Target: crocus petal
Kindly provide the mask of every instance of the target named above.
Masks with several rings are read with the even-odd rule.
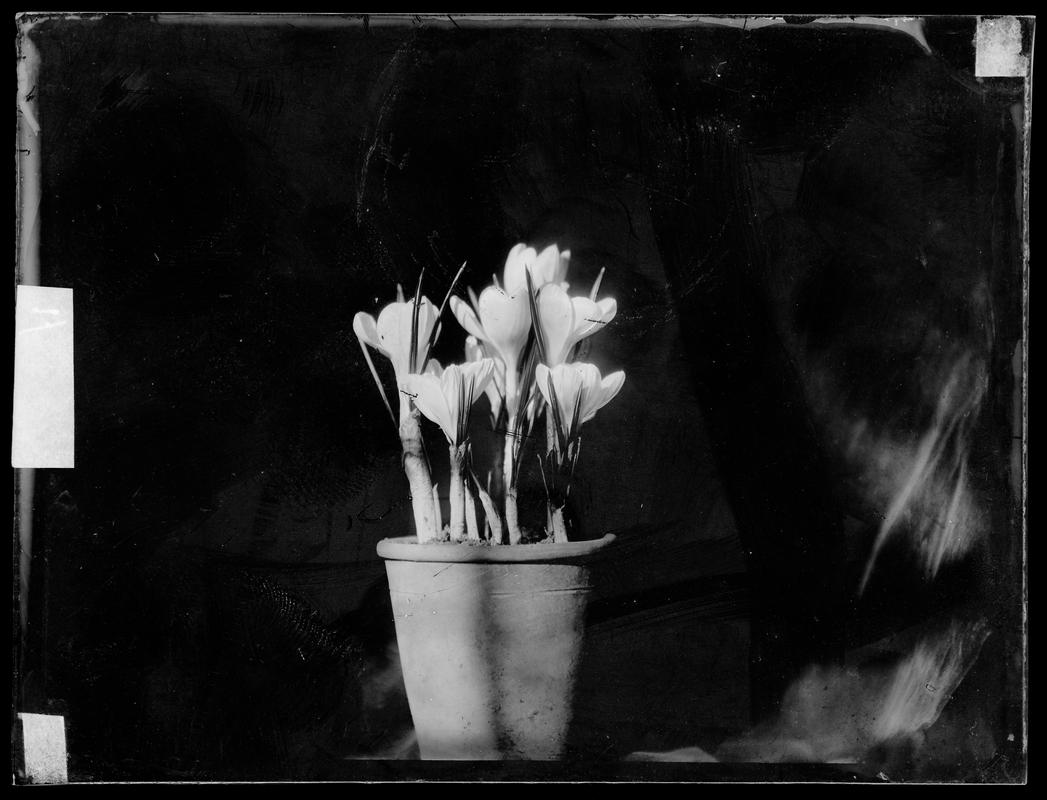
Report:
[[[488,346],[473,336],[467,336],[465,344],[465,354],[467,362],[473,362],[488,358],[492,360],[492,371],[490,381],[484,389],[489,401],[492,416],[496,419],[499,415],[504,394],[504,363],[499,359],[492,358]]]
[[[490,382],[486,386],[484,390],[490,405],[492,417],[496,420],[500,414],[505,394],[505,364],[499,360],[494,359],[494,365]]]
[[[546,363],[554,366],[564,362],[573,343],[572,339],[575,325],[573,305],[565,290],[557,284],[548,284],[539,291],[536,304],[544,342]]]
[[[467,303],[457,296],[450,297],[450,305],[452,312],[459,323],[466,332],[480,341],[487,341],[488,338],[481,325],[473,308]]]
[[[485,358],[478,361],[457,365],[449,365],[444,372],[441,381],[441,387],[452,419],[457,420],[466,416],[479,395],[488,385],[493,377],[495,365],[494,359]],[[462,391],[471,388],[471,394],[464,395]]]
[[[368,347],[374,348],[384,355],[388,355],[381,346],[378,338],[375,320],[372,316],[360,311],[354,318],[353,327],[360,343],[362,354],[381,397],[384,405],[395,423],[397,419],[394,415],[383,385],[369,352]]]
[[[535,282],[539,282],[543,285],[546,283],[554,281],[556,272],[559,265],[559,251],[555,244],[547,247],[537,254],[532,270],[532,277]]]
[[[571,298],[574,326],[571,332],[569,346],[572,346],[582,339],[596,331],[602,325],[599,316],[600,312],[596,303],[583,296]]]
[[[506,365],[507,370],[515,374],[520,352],[526,342],[531,326],[529,302],[525,291],[512,297],[493,287],[486,287],[479,297],[478,314],[485,337],[493,346]]]
[[[409,356],[410,338],[410,319],[411,307],[406,303],[393,302],[385,306],[379,314],[376,326],[380,346],[392,362],[396,376],[406,375]]]
[[[559,283],[564,280],[566,273],[566,264],[561,264],[562,256],[557,246],[554,244],[547,247],[537,255],[532,271],[532,278],[536,288],[549,283]]]
[[[532,269],[532,280],[534,276],[533,269],[537,255],[536,250],[521,243],[514,246],[510,251],[506,260],[503,272],[503,290],[508,294],[513,295],[521,291],[525,291],[527,286],[525,273],[528,269]]]
[[[461,366],[454,364],[447,366],[440,377],[439,387],[443,397],[443,403],[447,410],[447,420],[451,427],[444,428],[445,433],[452,444],[457,444],[457,422],[462,412],[460,390],[462,381]]]
[[[536,377],[540,391],[548,404],[552,406],[554,397],[562,428],[568,437],[572,434],[571,427],[575,407],[579,399],[579,394],[582,388],[582,377],[575,364],[559,364],[550,369],[545,364],[536,366]]]
[[[583,403],[580,422],[584,423],[593,418],[598,410],[607,405],[620,391],[624,383],[625,375],[624,371],[617,371],[606,376],[595,385],[587,388]],[[599,380],[598,370],[596,374]]]
[[[550,375],[550,370],[548,366],[540,362],[536,367],[535,374],[535,381],[541,393],[547,404],[551,404],[551,393],[548,387]]]
[[[565,250],[560,252],[556,270],[550,282],[559,283],[565,283],[569,267],[571,255],[571,250]]]
[[[414,374],[405,376],[403,380],[403,389],[413,396],[415,405],[422,414],[440,427],[449,441],[453,441],[456,431],[451,411],[448,407],[442,385],[443,378],[432,374]]]
[[[580,424],[580,416],[581,406],[584,401],[584,391],[586,380],[586,367],[592,366],[585,364],[560,364],[559,369],[559,384],[558,389],[562,387],[563,391],[558,394],[561,405],[561,410],[563,425],[569,426],[568,435],[577,434],[575,415],[575,409],[579,408],[579,417],[578,424]]]
[[[373,348],[382,351],[380,344],[376,324],[374,317],[366,312],[358,312],[355,316],[353,322],[353,328],[354,332],[360,341]]]
[[[494,359],[495,365],[492,375],[492,380],[485,391],[489,391],[493,388],[499,395],[504,396],[505,390],[505,364],[498,359]]]
[[[376,326],[380,346],[393,363],[395,373],[400,377],[409,373],[412,359],[410,351],[414,309],[413,299],[402,302],[392,302],[380,311]],[[439,311],[427,298],[422,297],[419,304],[415,361],[424,354],[426,346],[439,317]]]
[[[462,382],[472,385],[472,394],[468,399],[470,406],[474,403],[479,394],[483,392],[492,381],[494,376],[496,364],[495,359],[485,358],[480,360],[461,365],[460,369]]]
[[[535,249],[518,243],[510,252],[506,262],[503,278],[503,289],[511,295],[526,288],[525,272],[530,270],[533,286],[537,289],[549,283],[563,283],[566,277],[571,251],[560,252],[556,244],[549,245],[540,253],[536,253]]]
[[[569,438],[578,434],[577,428],[572,428],[575,408],[578,407],[578,427],[593,418],[598,410],[603,407],[618,394],[624,384],[625,372],[619,371],[602,378],[598,368],[588,363],[575,362],[568,364],[560,364],[551,368],[540,364],[536,369],[536,378],[540,392],[550,406],[554,393],[564,434]]]
[[[613,319],[616,314],[617,308],[616,300],[609,298],[596,302],[584,297],[579,297],[572,300],[575,317],[575,329],[572,335],[572,345],[597,332]]]
[[[466,362],[478,361],[485,357],[484,346],[477,337],[473,335],[466,336],[464,347],[465,357]]]

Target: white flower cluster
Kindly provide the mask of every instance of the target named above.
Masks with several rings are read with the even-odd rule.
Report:
[[[597,299],[600,277],[588,296],[571,296],[566,280],[571,254],[552,245],[539,252],[519,243],[508,254],[500,283],[496,275],[478,297],[470,290],[470,302],[448,294],[451,311],[467,334],[464,363],[443,366],[428,357],[439,329],[441,312],[425,297],[395,301],[381,311],[377,320],[362,311],[355,316],[354,329],[377,384],[382,388],[367,349],[373,348],[391,360],[400,397],[399,426],[412,493],[419,542],[444,538],[437,489],[428,490],[428,467],[408,457],[422,449],[416,418],[419,412],[441,428],[449,445],[451,473],[449,538],[516,544],[523,539],[515,505],[521,446],[540,414],[546,417],[547,449],[540,457],[549,503],[545,532],[552,541],[567,541],[567,529],[563,513],[580,447],[580,429],[621,390],[625,376],[621,370],[603,377],[595,365],[572,360],[578,344],[604,327],[616,315],[617,303],[613,298]],[[471,409],[482,393],[488,396],[494,425],[505,434],[500,485],[503,512],[498,511],[488,487],[481,485],[472,470],[468,431]],[[484,516],[482,531],[475,503],[480,502]]]

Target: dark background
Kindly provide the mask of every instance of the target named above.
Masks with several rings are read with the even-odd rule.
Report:
[[[377,540],[409,532],[410,513],[397,444],[351,330],[355,312],[376,311],[425,269],[425,293],[439,299],[463,260],[466,284],[481,288],[517,241],[572,249],[571,285],[585,292],[601,268],[619,317],[592,342],[591,361],[628,374],[624,392],[590,424],[574,497],[587,536],[617,532],[623,553],[603,568],[571,745],[576,756],[609,762],[635,751],[697,746],[708,751],[774,713],[786,689],[809,663],[839,663],[853,650],[936,619],[986,617],[993,632],[963,688],[988,740],[948,734],[930,773],[909,762],[910,774],[991,779],[1009,733],[1021,741],[1020,494],[1015,482],[1014,357],[1021,335],[1019,81],[973,78],[973,19],[936,18],[926,25],[930,56],[910,37],[886,30],[794,24],[754,31],[714,26],[473,26],[433,20],[217,24],[114,15],[43,20],[30,34],[41,54],[39,113],[42,130],[41,284],[75,289],[76,470],[37,472],[30,624],[15,685],[17,708],[66,715],[73,779],[237,779],[349,777],[346,759],[412,755]],[[849,457],[841,426],[859,416],[905,441],[928,427],[946,368],[960,353],[989,387],[969,434],[970,479],[988,531],[965,557],[928,577],[899,541],[886,548],[864,594],[856,591],[883,513],[884,500],[867,490]],[[436,356],[457,359],[463,336],[449,325]]]

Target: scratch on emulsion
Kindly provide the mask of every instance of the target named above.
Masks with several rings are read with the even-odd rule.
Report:
[[[365,154],[361,168],[356,197],[356,220],[358,224],[362,221],[363,201],[369,169],[374,152],[377,147],[389,108],[398,96],[399,90],[395,84],[395,76],[405,53],[411,48],[411,42],[405,42],[395,53],[379,75],[377,83],[383,85],[394,84],[384,89],[385,95],[380,105],[378,114],[372,133],[370,144]]]

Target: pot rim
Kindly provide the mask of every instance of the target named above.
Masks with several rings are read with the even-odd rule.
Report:
[[[458,563],[549,563],[583,559],[593,555],[609,546],[617,537],[610,533],[597,540],[558,543],[546,543],[511,545],[478,545],[465,542],[447,542],[419,544],[415,535],[382,539],[377,544],[378,555],[384,559],[395,561]]]

